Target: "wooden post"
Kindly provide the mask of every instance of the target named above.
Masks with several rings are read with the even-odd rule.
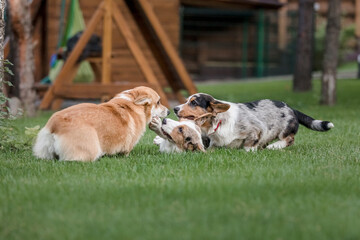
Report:
[[[77,65],[76,63],[85,46],[90,38],[98,23],[103,15],[104,11],[104,2],[101,2],[98,7],[96,11],[90,21],[89,25],[83,33],[70,55],[59,74],[56,78],[53,84],[50,88],[46,93],[40,105],[40,109],[48,109],[52,103],[55,97],[54,89],[66,83],[69,83],[74,79],[69,77],[69,73],[74,73],[74,66]]]
[[[280,2],[284,4],[282,8],[281,7],[279,11],[278,24],[278,46],[280,50],[285,50],[287,43],[287,17],[288,9],[287,4],[288,0],[280,0]]]
[[[357,40],[357,50],[360,55],[360,0],[356,0],[355,5],[355,24],[356,30],[355,28],[355,33]]]
[[[308,91],[312,89],[312,67],[314,32],[314,0],[299,0],[299,9],[297,41],[296,58],[295,70],[294,74],[293,85],[293,91],[303,92]]]
[[[111,83],[111,63],[112,41],[112,0],[105,0],[105,10],[106,10],[104,15],[103,28],[104,33],[103,34],[102,55],[102,83],[107,84]]]
[[[196,94],[197,90],[186,69],[178,54],[167,35],[160,22],[153,10],[151,5],[148,0],[137,0],[134,2],[138,3],[138,4],[146,17],[157,37],[161,47],[162,47],[164,52],[167,56],[170,64],[175,70],[179,78],[183,83],[186,88],[190,94]]]
[[[9,37],[6,37],[4,41],[3,47],[4,49],[4,59],[7,59],[10,51]]]
[[[247,77],[248,67],[248,38],[249,20],[247,19],[243,22],[242,33],[242,71],[241,69],[242,74],[242,78],[246,78]]]
[[[154,90],[158,93],[160,97],[162,102],[165,106],[169,106],[166,95],[165,94],[154,73],[149,63],[145,57],[129,27],[125,19],[115,3],[111,0],[112,2],[112,6],[113,16],[118,27],[125,40],[125,41],[136,61],[147,81],[157,87]]]

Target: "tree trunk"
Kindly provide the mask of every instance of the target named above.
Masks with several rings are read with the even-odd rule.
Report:
[[[355,0],[355,32],[356,38],[357,52],[358,60],[357,58],[358,66],[358,74],[357,76],[360,80],[360,63],[359,59],[360,53],[360,0]]]
[[[32,29],[32,25],[30,7],[30,1],[26,0],[9,0],[12,28],[19,47],[18,51],[19,53],[19,63],[15,62],[17,70],[15,74],[19,74],[20,80],[19,88],[20,90],[20,97],[26,116],[35,116],[35,106],[36,94],[33,89],[34,81],[34,59],[33,52]]]
[[[312,89],[312,67],[313,49],[314,27],[314,0],[299,0],[299,6],[298,31],[297,38],[296,61],[295,71],[294,75],[293,84],[293,90],[302,92],[304,91],[308,91]]]
[[[336,74],[338,59],[339,38],[340,28],[340,19],[341,15],[340,0],[329,0],[329,7],[328,12],[326,33],[325,46],[325,51],[324,56],[321,93],[321,98],[320,103],[327,105],[334,105],[336,102]]]
[[[4,17],[5,9],[5,0],[0,0],[0,49],[0,98],[0,121],[3,116],[4,116],[5,106],[6,106],[4,102],[6,101],[7,94],[6,93],[6,87],[4,83],[4,76],[5,78],[4,69],[4,48],[5,30],[5,21]]]
[[[5,0],[0,0],[0,49],[0,87],[2,91],[3,89],[4,71],[4,37],[5,23],[4,16],[5,4]]]

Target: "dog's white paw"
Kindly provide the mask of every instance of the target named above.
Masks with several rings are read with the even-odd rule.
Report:
[[[272,150],[277,150],[285,148],[287,146],[287,142],[285,141],[280,141],[282,140],[278,141],[267,146],[266,148]]]
[[[257,147],[244,147],[245,151],[248,152],[256,152],[257,151]]]
[[[156,145],[160,145],[164,140],[164,139],[158,136],[156,136],[153,141],[154,144]]]
[[[155,118],[154,116],[149,124],[149,128],[154,131],[155,131],[161,128],[161,120],[160,118],[156,116]]]

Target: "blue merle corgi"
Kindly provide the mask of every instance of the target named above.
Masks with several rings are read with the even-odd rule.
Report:
[[[207,94],[199,93],[189,97],[185,103],[175,107],[174,110],[179,119],[183,119],[194,120],[197,125],[201,127],[203,136],[207,136],[210,140],[209,147],[222,146],[236,148],[243,148],[247,151],[253,151],[264,148],[271,149],[281,149],[294,144],[294,137],[298,130],[299,124],[316,131],[327,131],[334,127],[334,124],[328,121],[316,120],[297,110],[293,109],[283,102],[270,100],[266,99],[247,103],[233,103],[224,101],[220,101]]]

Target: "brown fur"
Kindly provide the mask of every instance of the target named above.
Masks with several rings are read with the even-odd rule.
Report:
[[[178,116],[180,120],[181,118],[193,120],[198,117],[203,115],[207,113],[213,113],[214,116],[219,113],[221,113],[227,111],[230,107],[230,105],[215,101],[211,102],[209,106],[205,109],[199,106],[192,106],[189,104],[184,104],[182,108],[178,113],[177,116]],[[196,97],[192,97],[188,102],[187,100],[188,103],[196,99]]]
[[[167,115],[168,110],[158,102],[160,98],[156,92],[147,87],[138,87],[119,94],[108,102],[97,105],[87,103],[76,105],[55,113],[49,120],[45,127],[55,138],[59,140],[58,146],[55,145],[56,154],[63,160],[93,161],[104,154],[113,154],[120,153],[127,154],[131,151],[145,131],[147,124],[151,121],[153,107],[163,118]],[[36,153],[36,145],[34,151],[35,155],[42,156]]]
[[[199,150],[205,152],[205,150],[201,142],[202,140],[195,134],[193,129],[192,129],[186,125],[181,125],[179,126],[174,128],[170,135],[177,146],[181,149],[187,151],[194,151]],[[189,140],[186,139],[189,138]]]
[[[180,122],[170,119],[165,119],[162,121],[159,117],[154,117],[149,124],[149,128],[154,131],[157,135],[154,140],[154,143],[160,147],[160,151],[169,153],[173,152],[192,151],[198,151],[206,152],[202,141],[201,134],[201,130],[193,121],[185,120]]]

